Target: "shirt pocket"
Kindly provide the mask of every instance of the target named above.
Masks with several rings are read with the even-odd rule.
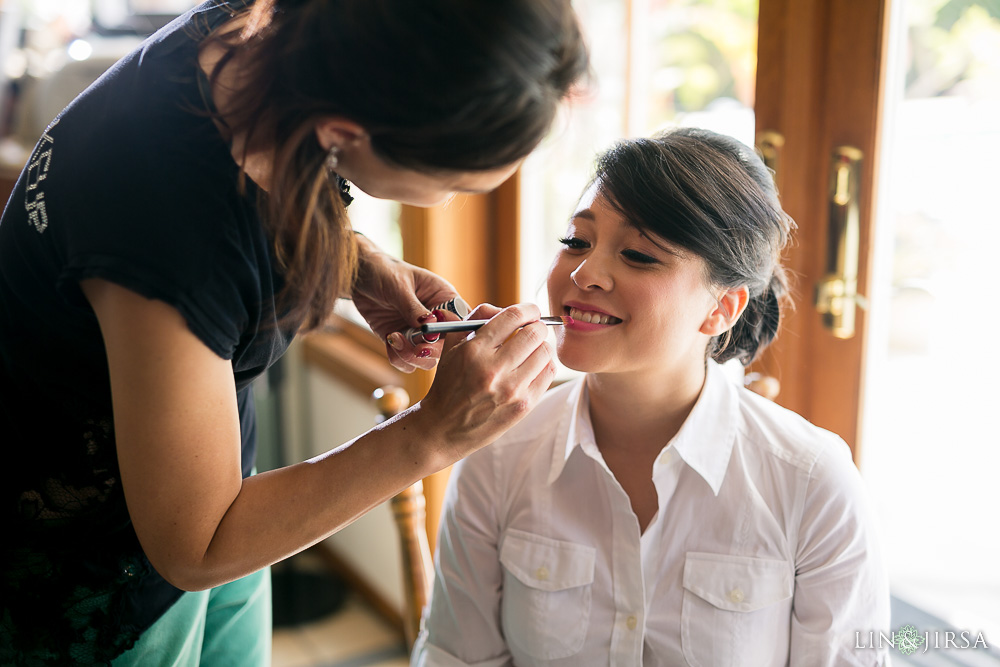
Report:
[[[686,556],[683,578],[683,598],[681,616],[681,642],[685,658],[692,667],[786,664],[788,656],[791,603],[794,587],[791,565],[787,561],[705,553],[689,552]]]
[[[511,529],[506,532],[499,559],[503,567],[502,622],[506,640],[536,659],[548,660],[564,658],[577,653],[583,645],[589,623],[596,554],[595,547],[551,539],[523,531]]]

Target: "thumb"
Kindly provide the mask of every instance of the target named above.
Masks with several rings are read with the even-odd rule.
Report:
[[[463,314],[460,318],[453,309],[442,312],[441,308],[434,311],[439,321],[451,321],[461,319],[489,319],[501,311],[501,309],[488,303],[479,304],[473,312],[468,313],[469,306],[458,296],[457,312]],[[458,332],[445,335],[442,356],[448,351],[470,338],[475,333]]]
[[[416,295],[411,292],[404,296],[404,300],[397,307],[400,316],[409,326],[419,328],[421,324],[434,320],[431,316],[432,309],[417,299]]]

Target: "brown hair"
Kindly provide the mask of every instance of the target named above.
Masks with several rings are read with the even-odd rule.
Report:
[[[258,0],[253,5],[236,0],[229,4],[237,11],[250,11],[243,31],[213,32],[202,44],[221,43],[227,51],[212,73],[213,84],[224,65],[238,55],[245,65],[225,118],[231,133],[246,137],[246,150],[273,149],[272,180],[263,214],[274,235],[276,255],[286,275],[280,304],[289,321],[302,321],[306,330],[323,324],[338,296],[348,294],[356,271],[357,253],[337,178],[326,171],[324,153],[314,134],[315,123],[324,116],[340,115],[363,126],[378,157],[398,166],[433,173],[491,170],[511,164],[529,154],[546,134],[560,102],[588,68],[587,54],[569,0],[420,0]]]

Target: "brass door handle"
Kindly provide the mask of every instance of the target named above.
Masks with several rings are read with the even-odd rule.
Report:
[[[860,235],[859,190],[860,165],[864,155],[859,149],[848,146],[841,146],[834,149],[832,157],[829,200],[828,207],[829,221],[827,245],[826,274],[815,288],[815,306],[821,315],[823,324],[836,337],[846,339],[854,336],[856,307],[866,308],[867,301],[857,293]]]

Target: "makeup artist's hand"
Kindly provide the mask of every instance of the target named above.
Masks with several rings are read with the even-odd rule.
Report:
[[[538,321],[541,315],[537,305],[521,304],[502,309],[484,303],[470,315],[468,319],[491,319],[473,334],[458,333],[448,334],[434,382],[415,416],[422,434],[448,448],[442,454],[453,462],[492,442],[529,412],[549,387],[555,375],[555,349],[547,340],[547,327]]]
[[[352,296],[354,304],[376,334],[385,341],[388,358],[394,367],[405,372],[412,372],[415,368],[428,369],[434,368],[441,354],[442,342],[414,346],[397,332],[438,320],[425,304],[437,305],[459,295],[449,282],[426,270],[399,260],[383,252],[368,239],[359,235],[357,239],[359,250],[359,273]]]

